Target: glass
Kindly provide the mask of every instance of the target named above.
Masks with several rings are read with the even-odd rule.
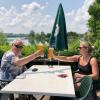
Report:
[[[37,50],[41,50],[44,51],[44,45],[40,42],[36,45],[37,49]],[[40,56],[43,57],[44,57],[44,53],[43,55]]]
[[[48,58],[50,61],[53,57],[53,54],[54,48],[49,48],[48,51]]]
[[[53,54],[54,48],[50,48],[49,46],[48,53],[48,60],[50,61],[50,65],[49,66],[48,64],[49,68],[53,68],[53,65],[51,64],[52,62],[51,61],[53,57]]]

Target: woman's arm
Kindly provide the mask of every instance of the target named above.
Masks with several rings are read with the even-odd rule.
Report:
[[[92,77],[92,79],[97,80],[99,76],[99,71],[98,64],[96,58],[92,58],[90,62],[90,63],[92,67],[92,74],[88,76]]]
[[[65,62],[78,62],[78,57],[79,59],[80,55],[68,56],[70,57],[63,56],[59,56],[53,55],[53,57],[56,61],[57,60]]]
[[[88,77],[89,75],[92,79],[97,80],[99,76],[99,70],[96,58],[92,58],[90,62],[90,64],[92,67],[92,74],[88,75]],[[75,78],[81,78],[87,75],[79,74],[80,73],[75,73],[74,77],[75,75]]]

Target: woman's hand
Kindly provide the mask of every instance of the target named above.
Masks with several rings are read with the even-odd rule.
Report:
[[[74,74],[74,79],[78,81],[79,80],[84,76],[84,75],[77,73]]]

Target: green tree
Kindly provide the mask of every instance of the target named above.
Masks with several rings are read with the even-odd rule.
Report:
[[[52,33],[47,33],[45,39],[49,44],[49,42],[50,38],[51,34]]]
[[[75,41],[73,40],[77,40],[79,37],[79,36],[76,32],[68,32],[68,41],[69,43]]]
[[[32,30],[31,30],[28,36],[29,43],[32,45],[36,44],[35,43],[35,37],[36,39],[35,34],[36,33]]]
[[[40,36],[41,38],[40,42],[41,41],[43,43],[45,43],[45,38],[46,36],[44,32],[41,32]]]
[[[47,33],[47,34],[43,32],[39,33],[37,33],[36,36],[36,41],[38,42],[42,42],[44,45],[45,42],[49,42],[50,34],[51,33]]]
[[[100,35],[100,0],[95,0],[95,2],[91,5],[90,6],[88,10],[89,16],[90,14],[90,19],[88,21],[88,25],[91,32],[93,32],[93,38],[94,36],[96,40]]]
[[[93,33],[91,32],[87,32],[83,35],[85,40],[90,42],[94,42]]]
[[[0,32],[0,45],[8,44],[6,35],[2,32]]]
[[[88,10],[90,17],[89,21],[88,19],[88,24],[90,32],[93,34],[91,40],[94,40],[92,41],[91,42],[93,46],[94,44],[94,53],[93,51],[94,56],[100,56],[100,45],[99,47],[100,43],[100,0],[95,0],[93,4],[91,5],[90,6]]]
[[[41,41],[41,37],[40,33],[36,33],[36,43],[39,43]]]

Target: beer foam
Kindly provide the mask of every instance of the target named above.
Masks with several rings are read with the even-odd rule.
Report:
[[[43,45],[40,41],[38,45],[42,46]]]

